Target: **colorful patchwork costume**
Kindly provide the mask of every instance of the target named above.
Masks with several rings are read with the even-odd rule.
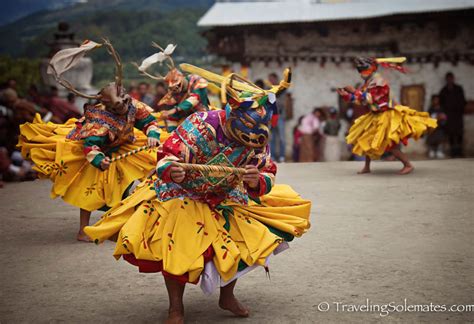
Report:
[[[132,101],[127,116],[117,116],[105,110],[102,104],[98,104],[86,110],[85,116],[78,121],[71,119],[65,124],[44,123],[38,118],[32,123],[27,123],[20,126],[21,137],[18,145],[21,149],[22,155],[35,163],[34,168],[41,178],[48,178],[54,182],[51,192],[51,198],[62,197],[68,204],[90,211],[96,210],[105,206],[113,206],[121,201],[122,197],[126,190],[133,181],[146,178],[153,169],[156,162],[156,150],[151,149],[143,151],[113,163],[105,172],[100,169],[100,163],[107,156],[111,157],[131,151],[147,144],[147,136],[160,138],[160,134],[157,130],[155,118],[148,112],[143,103],[136,101]],[[134,131],[134,126],[144,132]],[[166,139],[167,133],[162,138]]]
[[[113,206],[120,202],[124,194],[133,181],[146,178],[154,168],[156,161],[156,150],[151,149],[145,150],[121,160],[111,163],[109,168],[103,171],[100,166],[106,156],[111,157],[137,149],[147,144],[147,137],[160,138],[160,133],[157,127],[156,119],[149,113],[149,107],[120,93],[117,85],[113,83],[102,89],[99,95],[93,97],[79,93],[57,75],[58,80],[72,91],[87,98],[99,100],[99,103],[85,108],[84,117],[77,121],[72,119],[64,124],[43,123],[39,117],[32,123],[23,124],[20,128],[21,134],[18,145],[24,157],[34,162],[34,168],[41,178],[50,178],[53,182],[51,194],[53,198],[60,196],[68,203],[90,212],[106,206]],[[63,72],[60,66],[63,61],[73,66],[77,55],[102,45],[92,42],[85,42],[81,47],[60,51],[52,60],[52,69]],[[107,102],[117,103],[116,107],[107,108],[100,100],[108,97]],[[168,134],[163,133],[161,139],[166,140]],[[124,111],[120,113],[114,112],[118,107]],[[134,127],[139,129],[143,132],[135,131]],[[64,59],[58,61],[58,56]]]
[[[168,90],[167,94],[161,99],[158,105],[167,107],[170,110],[175,110],[175,112],[166,117],[165,129],[169,132],[173,132],[180,123],[194,112],[201,112],[209,110],[209,101],[207,91],[208,81],[196,74],[189,74],[185,76],[182,72],[177,69],[171,56],[177,46],[170,44],[165,49],[161,48],[157,43],[151,43],[157,48],[163,51],[154,54],[144,60],[140,66],[137,65],[139,71],[144,75],[156,80],[165,80]],[[161,63],[166,60],[170,62],[170,69],[165,76],[151,74],[146,71],[150,66],[158,62]]]
[[[208,82],[203,78],[197,75],[187,75],[185,76],[179,71],[175,69],[166,74],[165,80],[170,88],[179,80],[183,83],[183,90],[179,93],[174,93],[169,90],[167,94],[160,100],[159,104],[162,105],[177,109],[177,112],[169,116],[167,120],[167,130],[171,132],[171,131],[175,130],[179,123],[195,112],[209,111],[209,102],[207,94],[207,90]]]
[[[185,120],[159,149],[156,175],[139,185],[134,193],[116,207],[107,212],[97,224],[85,228],[86,234],[98,243],[110,238],[117,239],[114,255],[117,259],[121,257],[139,268],[140,272],[160,272],[181,282],[197,283],[201,277],[201,286],[205,292],[210,292],[219,285],[223,286],[257,266],[267,266],[269,257],[288,247],[286,243],[308,231],[311,202],[303,199],[287,185],[274,185],[276,167],[271,159],[268,146],[269,124],[274,108],[275,92],[290,85],[286,80],[272,90],[266,91],[244,82],[233,81],[231,86],[223,81],[227,100],[227,109],[195,113]],[[174,183],[170,176],[170,168],[175,162],[205,165],[215,165],[233,167],[257,166],[260,172],[258,186],[252,189],[238,175],[203,171],[187,171],[183,183]],[[188,65],[187,68],[213,82],[222,82],[222,77]]]
[[[379,159],[384,153],[400,143],[404,143],[406,145],[409,138],[419,139],[427,130],[436,128],[437,124],[436,120],[429,117],[428,112],[420,112],[405,106],[399,105],[394,103],[391,96],[389,84],[376,70],[379,64],[383,67],[392,68],[403,72],[404,69],[398,64],[403,62],[405,58],[383,59],[377,59],[370,58],[366,59],[361,59],[357,62],[359,71],[371,69],[374,71],[361,88],[357,89],[354,93],[348,93],[342,97],[345,101],[369,106],[371,112],[364,115],[358,118],[350,129],[346,139],[349,144],[353,145],[352,153],[367,156],[372,159]]]

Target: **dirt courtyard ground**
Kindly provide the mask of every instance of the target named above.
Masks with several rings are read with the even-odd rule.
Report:
[[[273,259],[270,265],[271,281],[267,278],[263,269],[257,269],[238,281],[236,294],[252,311],[249,319],[236,319],[217,307],[217,293],[207,298],[197,286],[188,286],[185,297],[186,319],[189,323],[320,323],[424,322],[429,323],[448,321],[457,323],[474,321],[474,306],[470,312],[390,312],[386,317],[378,311],[354,311],[354,307],[368,304],[373,309],[387,303],[400,310],[406,305],[474,305],[474,161],[473,160],[416,161],[414,174],[398,177],[399,162],[374,163],[372,175],[355,175],[362,163],[350,162],[279,165],[278,182],[290,184],[304,197],[313,201],[312,228],[306,235],[291,243],[291,248]],[[167,296],[162,277],[158,274],[141,274],[132,266],[122,260],[117,261],[112,257],[113,242],[100,245],[78,243],[74,239],[78,224],[78,210],[63,203],[60,199],[49,200],[49,181],[8,184],[0,190],[1,227],[0,323],[160,323],[166,316]]]

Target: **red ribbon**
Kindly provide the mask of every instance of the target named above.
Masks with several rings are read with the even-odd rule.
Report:
[[[398,71],[402,73],[407,73],[408,71],[406,68],[401,65],[396,63],[382,62],[378,64],[384,68],[393,69]]]

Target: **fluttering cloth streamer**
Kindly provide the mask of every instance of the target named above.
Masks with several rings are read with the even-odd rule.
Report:
[[[90,51],[103,45],[89,40],[86,40],[81,46],[62,50],[56,53],[51,60],[47,70],[47,74],[56,74],[59,76],[73,67]]]

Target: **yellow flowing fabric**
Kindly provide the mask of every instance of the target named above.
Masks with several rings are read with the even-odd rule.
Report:
[[[433,129],[437,127],[437,121],[429,116],[428,112],[420,112],[405,106],[397,105],[392,109],[388,109],[387,111],[378,113],[370,112],[358,118],[350,129],[346,139],[348,143],[353,145],[352,152],[355,154],[368,156],[372,159],[378,159],[389,148],[409,138],[413,138],[417,140],[429,129]]]
[[[237,272],[240,259],[249,266],[254,265],[264,265],[266,259],[278,246],[282,241],[281,237],[271,232],[266,225],[298,237],[305,233],[310,227],[309,219],[311,202],[303,199],[287,185],[276,185],[268,195],[260,197],[261,204],[252,202],[247,206],[224,202],[221,204],[233,208],[233,214],[229,218],[230,228],[228,232],[224,227],[226,221],[221,211],[211,210],[207,204],[187,199],[174,199],[164,202],[157,201],[152,178],[139,185],[134,193],[108,212],[93,226],[85,227],[86,234],[97,243],[112,238],[117,240],[114,256],[118,259],[122,255],[132,253],[138,260],[162,261],[164,271],[177,276],[188,274],[190,283],[196,281],[205,267],[203,254],[211,245],[215,253],[213,261],[223,280],[230,280]]]
[[[107,171],[102,171],[90,164],[83,152],[83,141],[74,141],[66,139],[67,134],[75,127],[75,119],[70,119],[64,124],[44,123],[38,114],[34,121],[20,126],[21,134],[18,145],[24,158],[31,160],[34,164],[34,168],[38,173],[40,178],[49,178],[53,183],[51,194],[52,198],[60,197],[69,204],[90,211],[96,210],[104,206],[114,206],[120,202],[125,191],[133,181],[145,179],[156,166],[156,149],[146,150],[112,163]],[[123,145],[112,156],[128,152],[147,144],[147,136],[140,131],[135,129],[136,142]],[[163,132],[160,137],[160,142],[165,141],[169,134]]]

